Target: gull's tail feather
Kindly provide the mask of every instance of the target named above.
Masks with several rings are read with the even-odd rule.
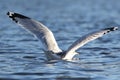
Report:
[[[39,39],[41,40],[41,41],[45,46],[46,51],[51,51],[55,53],[61,52],[61,49],[59,48],[57,43],[52,32],[53,31],[51,31],[45,26],[41,23],[37,21],[23,15],[16,13],[12,12],[8,12],[7,15],[14,21],[22,27],[26,29],[32,33]]]
[[[103,35],[108,33],[112,31],[114,31],[118,29],[118,27],[112,27],[110,28],[106,28],[102,30],[91,33],[84,36],[80,38],[71,45],[68,49],[65,57],[63,58],[66,59],[72,59],[75,54],[75,51],[87,43],[98,38],[103,36]]]

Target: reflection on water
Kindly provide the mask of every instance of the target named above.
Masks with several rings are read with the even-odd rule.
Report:
[[[119,31],[114,32],[96,40],[91,42],[84,46],[79,50],[77,51],[81,54],[76,56],[77,57],[81,59],[76,61],[71,62],[63,61],[59,61],[47,62],[44,54],[41,49],[42,47],[41,43],[35,38],[27,32],[19,27],[11,21],[9,19],[6,15],[6,12],[11,11],[18,12],[24,14],[40,21],[51,29],[55,35],[56,39],[58,42],[61,49],[65,50],[77,39],[83,35],[84,35],[95,30],[98,30],[105,27],[114,26],[119,26],[120,21],[119,10],[120,5],[119,4],[120,0],[109,0],[109,2],[104,0],[91,0],[87,2],[85,1],[87,0],[62,0],[58,1],[54,0],[41,0],[33,1],[28,4],[28,0],[10,0],[6,2],[5,0],[1,0],[0,7],[1,12],[0,15],[0,21],[1,25],[0,30],[0,79],[3,80],[14,80],[18,79],[27,80],[34,80],[32,79],[40,80],[40,78],[53,78],[57,80],[60,80],[64,78],[80,78],[77,80],[118,80],[120,77],[120,54],[119,56],[120,48],[120,42]]]

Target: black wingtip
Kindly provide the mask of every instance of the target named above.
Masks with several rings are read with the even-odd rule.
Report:
[[[118,27],[112,27],[114,28],[111,30],[115,31],[113,30],[118,30]]]
[[[26,19],[30,19],[30,18],[20,14],[12,12],[7,12],[7,14],[10,18],[15,19],[15,17],[23,19],[28,18]]]
[[[103,30],[108,30],[113,31],[118,30],[118,27],[110,27],[112,28],[107,28]]]
[[[10,12],[7,12],[7,14],[8,16]]]

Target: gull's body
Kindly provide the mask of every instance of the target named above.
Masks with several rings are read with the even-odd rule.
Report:
[[[118,27],[107,28],[91,33],[84,36],[80,38],[71,45],[66,51],[62,51],[59,47],[57,43],[51,30],[50,30],[45,26],[41,23],[28,17],[22,15],[17,13],[12,12],[8,12],[7,14],[10,18],[21,26],[29,31],[34,35],[43,43],[45,48],[44,49],[44,53],[45,53],[48,60],[72,60],[75,55],[78,54],[76,51],[77,50],[84,45],[89,42],[103,36],[105,34],[112,31],[117,30]]]

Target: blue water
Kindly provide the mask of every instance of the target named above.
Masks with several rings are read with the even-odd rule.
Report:
[[[0,0],[0,55],[0,79],[3,80],[41,80],[41,78],[46,78],[54,80],[60,80],[66,78],[79,78],[79,80],[119,80],[120,78],[120,34],[119,30],[106,35],[101,38],[98,39],[87,44],[77,51],[81,54],[76,56],[77,57],[81,59],[79,61],[69,62],[64,61],[52,62],[47,62],[44,54],[41,49],[42,47],[41,43],[35,38],[30,34],[10,20],[6,14],[9,11],[11,11],[23,14],[42,22],[44,24],[50,29],[52,30],[60,47],[62,50],[66,50],[75,40],[84,35],[89,33],[90,32],[104,28],[114,26],[120,26],[120,0]]]

